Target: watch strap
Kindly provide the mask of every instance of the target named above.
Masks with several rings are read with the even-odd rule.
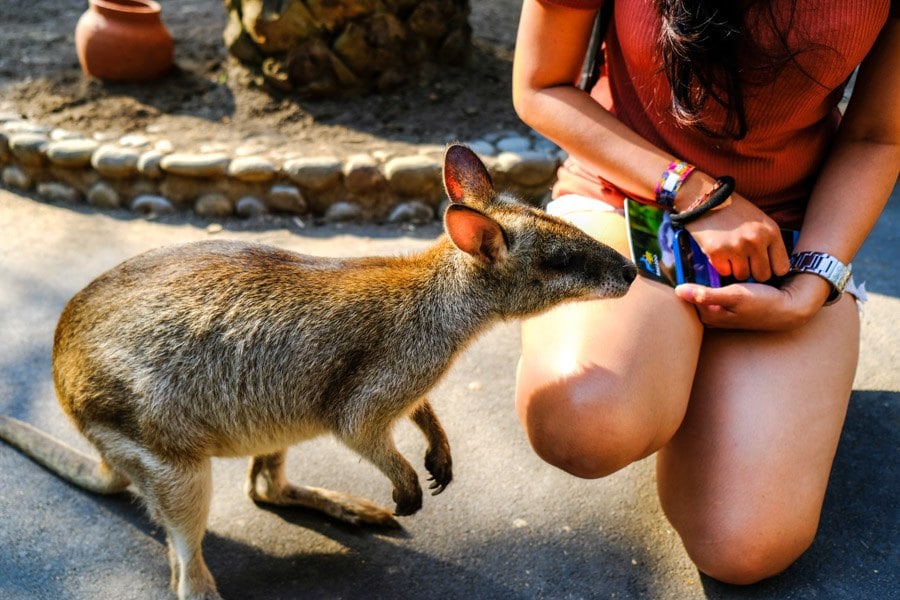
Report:
[[[840,298],[851,276],[851,267],[845,264],[832,255],[822,252],[805,251],[794,254],[790,257],[790,272],[797,273],[809,273],[814,274],[828,281],[832,286],[832,292],[826,300],[825,305],[832,304]]]

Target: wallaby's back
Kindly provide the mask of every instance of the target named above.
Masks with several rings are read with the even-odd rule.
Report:
[[[403,258],[321,259],[245,242],[210,241],[151,251],[127,261],[95,280],[69,302],[57,326],[54,349],[54,378],[62,404],[75,421],[113,423],[149,447],[170,453],[186,451],[213,456],[258,452],[261,436],[271,437],[275,449],[322,430],[342,431],[383,412],[396,413],[403,404],[422,394],[451,358],[461,339],[476,333],[472,327],[440,318],[440,304],[446,301],[444,281],[453,274],[451,265],[441,262],[450,252],[446,242],[421,255]]]

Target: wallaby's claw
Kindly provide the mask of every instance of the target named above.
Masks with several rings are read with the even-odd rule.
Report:
[[[449,485],[452,480],[452,473],[449,463],[439,469],[429,469],[432,475],[428,480],[432,482],[428,489],[439,490],[433,493],[433,496],[443,491]]]
[[[425,467],[432,476],[427,480],[433,482],[428,488],[434,490],[431,495],[436,495],[442,492],[449,484],[452,480],[452,460],[449,449],[449,445],[438,447],[429,451],[426,455],[425,460]]]
[[[433,497],[443,492],[447,488],[447,483],[441,483],[434,481],[434,477],[427,479],[433,482],[429,486],[429,490],[433,490],[431,494]]]

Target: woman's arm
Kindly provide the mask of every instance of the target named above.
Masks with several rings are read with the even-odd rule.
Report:
[[[824,165],[811,196],[797,250],[827,251],[847,264],[853,258],[879,217],[896,183],[900,166],[900,40],[900,19],[893,18],[888,21],[859,71],[855,88],[834,145]]]
[[[513,68],[513,104],[523,121],[562,147],[571,155],[591,167],[625,192],[639,198],[652,198],[656,180],[673,158],[655,147],[620,122],[586,93],[575,86],[585,54],[596,11],[572,9],[543,4],[536,0],[525,0],[519,24]]]
[[[900,165],[900,113],[896,104],[900,96],[900,19],[890,18],[860,68],[853,95],[832,148],[824,164],[812,193],[796,250],[828,252],[847,264],[851,261],[876,222],[897,182]],[[787,302],[779,302],[775,294],[768,300],[746,296],[740,289],[701,289],[695,286],[683,286],[677,292],[684,299],[695,303],[705,323],[722,327],[742,327],[784,329],[802,325],[821,308],[830,291],[830,284],[814,274],[794,274],[781,290],[787,297]]]
[[[638,198],[653,198],[655,186],[661,174],[676,157],[656,147],[626,126],[574,85],[580,71],[596,11],[573,9],[542,3],[537,0],[525,0],[519,26],[513,70],[513,103],[520,117],[529,125],[558,144],[571,155],[629,195]],[[751,275],[762,282],[774,273],[781,275],[788,271],[788,258],[776,223],[750,202],[735,193],[728,208],[710,214],[688,227],[719,273],[745,279]],[[709,175],[696,170],[684,183],[675,200],[675,208],[683,208],[712,187],[714,179]]]

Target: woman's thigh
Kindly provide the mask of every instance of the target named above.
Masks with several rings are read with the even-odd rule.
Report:
[[[677,429],[686,409],[703,331],[692,308],[677,298],[671,288],[638,277],[626,296],[622,299],[568,303],[522,323],[522,351],[517,380],[517,411],[535,451],[550,463],[582,477],[603,476],[649,454],[668,441]],[[568,220],[623,253],[627,253],[623,217],[612,212],[588,215],[570,215]]]
[[[777,334],[710,330],[706,332],[691,398],[683,424],[670,443],[658,454],[658,484],[663,507],[698,566],[710,575],[734,583],[748,583],[776,573],[787,567],[807,548],[815,534],[827,482],[847,408],[858,356],[859,321],[854,300],[846,296],[840,303],[820,311],[808,324],[797,330]]]

